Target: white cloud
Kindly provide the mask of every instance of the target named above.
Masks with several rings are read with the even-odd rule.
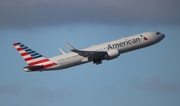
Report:
[[[62,100],[71,95],[73,93],[67,89],[52,89],[48,87],[44,86],[40,86],[38,87],[37,87],[33,89],[32,90],[32,94],[33,98],[42,100],[46,100],[50,101],[55,100]]]
[[[163,92],[175,92],[175,93],[179,92],[180,94],[180,83],[167,82],[163,81],[158,77],[156,77],[154,78],[149,80],[148,82],[144,83],[138,84],[138,88],[142,89],[140,90],[148,91]]]

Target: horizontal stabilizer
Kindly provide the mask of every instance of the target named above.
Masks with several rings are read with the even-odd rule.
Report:
[[[43,65],[39,65],[37,66],[28,66],[24,67],[24,71],[27,72],[40,70],[44,68],[44,66]]]
[[[59,49],[62,54],[66,54],[68,52],[66,52],[62,49],[61,48]]]

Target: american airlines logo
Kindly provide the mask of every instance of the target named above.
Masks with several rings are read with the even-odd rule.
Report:
[[[147,40],[148,40],[148,38],[142,35],[139,36],[142,38],[128,39],[130,40],[126,39],[125,41],[113,44],[108,44],[108,50],[116,48],[122,47],[133,44],[141,42],[142,39]]]
[[[148,40],[148,38],[142,35],[140,35],[144,40]]]

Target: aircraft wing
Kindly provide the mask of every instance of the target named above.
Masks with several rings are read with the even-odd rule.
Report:
[[[84,57],[88,57],[89,59],[92,58],[100,58],[104,57],[107,53],[106,51],[90,51],[78,50],[71,46],[70,44],[66,43],[65,43],[68,48],[73,52],[77,53],[82,56]]]

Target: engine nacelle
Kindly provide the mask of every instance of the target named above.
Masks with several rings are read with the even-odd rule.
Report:
[[[117,50],[119,49],[113,49],[106,52],[109,54],[104,57],[108,60],[109,60],[117,58],[120,54],[121,53]]]

